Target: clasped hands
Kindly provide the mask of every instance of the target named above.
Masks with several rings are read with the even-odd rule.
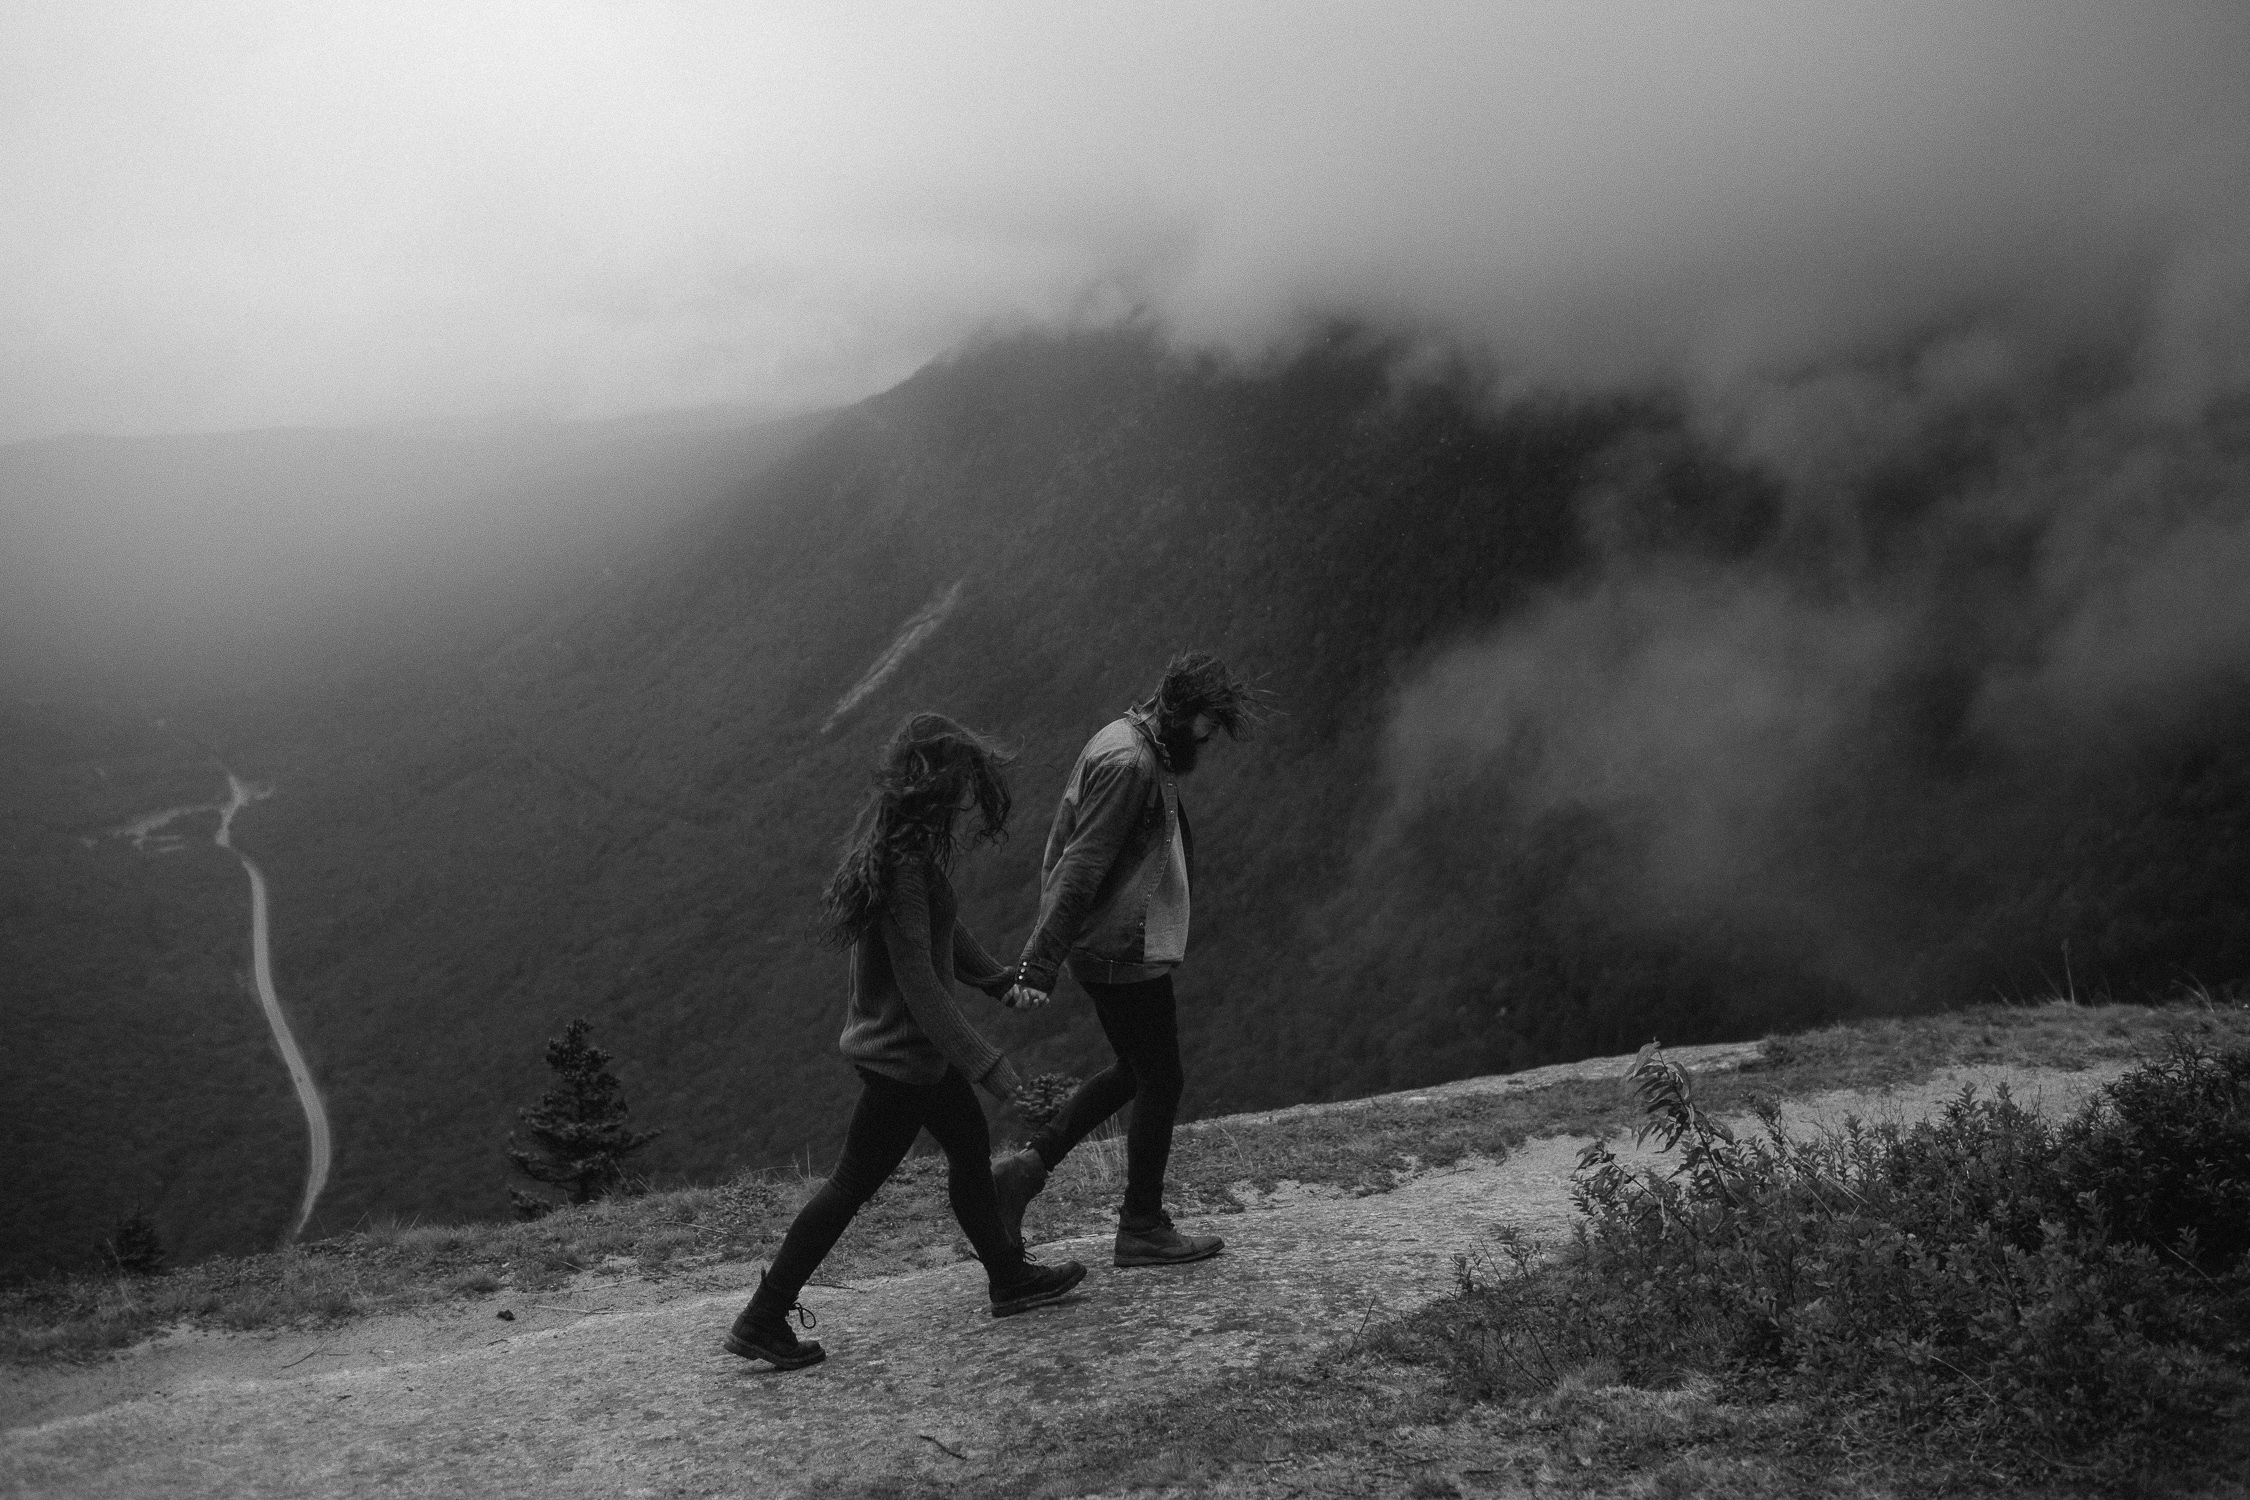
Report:
[[[1011,1009],[1033,1010],[1044,1006],[1050,1001],[1049,991],[1040,990],[1018,982],[1011,982],[1004,992],[994,995],[1003,1005]],[[1012,977],[1020,976],[1020,969],[1009,971]]]

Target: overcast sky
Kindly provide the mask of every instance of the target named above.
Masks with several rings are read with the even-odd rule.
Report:
[[[730,400],[801,406],[867,395],[980,329],[1150,310],[1189,336],[1256,346],[1309,310],[1355,309],[1489,342],[1540,379],[1769,366],[2002,304],[2034,321],[2136,320],[2152,287],[2238,310],[2250,280],[2250,5],[2137,3],[1691,3],[998,5],[665,3],[0,0],[0,440],[69,431],[150,432],[515,412],[568,417]]]

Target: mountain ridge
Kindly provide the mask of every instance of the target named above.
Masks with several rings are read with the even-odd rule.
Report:
[[[1566,625],[1644,578],[1690,578],[1689,598],[1836,598],[1834,552],[1809,546],[1780,477],[1715,442],[1663,392],[1507,397],[1341,326],[1266,364],[1243,365],[1169,347],[1150,329],[1008,339],[966,351],[839,415],[617,568],[491,642],[328,685],[201,702],[197,728],[277,795],[246,814],[239,834],[274,884],[278,978],[338,1121],[337,1177],[315,1233],[364,1220],[477,1217],[502,1201],[501,1138],[539,1086],[539,1047],[575,1015],[589,1017],[643,1123],[666,1128],[647,1165],[667,1179],[826,1156],[853,1083],[832,1053],[842,969],[809,935],[818,889],[884,735],[906,709],[932,706],[1018,744],[1016,838],[956,871],[970,925],[1004,952],[1029,922],[1045,815],[1080,742],[1145,690],[1174,649],[1213,648],[1262,679],[1281,710],[1261,739],[1218,748],[1182,791],[1199,825],[1198,931],[1181,981],[1191,1114],[1347,1096],[1667,1042],[1713,1040],[2040,987],[2068,943],[2074,984],[2128,995],[2243,974],[2250,927],[2228,896],[2250,848],[2250,773],[2238,699],[2216,698],[2184,739],[2046,769],[1986,745],[1965,704],[1988,649],[1978,631],[1920,628],[1833,744],[1774,783],[1765,840],[1686,891],[1658,882],[1668,829],[1645,809],[1544,792],[1535,742],[1432,741],[1430,794],[1402,795],[1408,710],[1450,691],[1466,713],[1492,702],[1490,643],[1559,615]],[[1892,466],[1847,497],[1899,567],[1933,550],[2010,608],[2032,544],[1948,528],[2015,432],[1949,428],[1903,491]],[[1103,1049],[1068,995],[1043,1016],[978,1015],[1027,1070],[1090,1071]],[[836,709],[921,610],[958,583],[958,602],[860,705]],[[1596,706],[1622,646],[1597,635],[1563,693]],[[1793,617],[1750,609],[1718,622],[1786,640]]]

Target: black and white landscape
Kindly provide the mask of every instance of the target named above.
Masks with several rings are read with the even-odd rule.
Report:
[[[541,1047],[578,1015],[614,1056],[660,1182],[828,1158],[854,1081],[834,1055],[842,963],[811,940],[812,907],[877,745],[906,710],[933,706],[1020,745],[1017,838],[962,867],[971,925],[1006,940],[1028,924],[1044,818],[1081,741],[1190,644],[1256,672],[1280,712],[1195,777],[1197,957],[1182,979],[1191,1110],[1208,1115],[1996,997],[2153,997],[2250,976],[2250,30],[2223,9],[2024,6],[1832,16],[1776,5],[1714,21],[1657,7],[1422,15],[913,18],[862,36],[798,20],[470,7],[400,24],[136,16],[123,37],[50,17],[7,21],[45,68],[0,156],[11,202],[0,319],[19,348],[0,384],[0,1088],[18,1128],[15,1191],[0,1197],[0,1272],[82,1266],[121,1218],[144,1209],[178,1258],[272,1246],[293,1231],[307,1184],[307,1114],[258,999],[245,867],[213,839],[234,778],[262,793],[229,827],[270,888],[273,989],[326,1107],[334,1158],[303,1233],[506,1213],[505,1136],[542,1084]],[[1027,1072],[1098,1065],[1094,1030],[1066,1007],[992,1024]]]

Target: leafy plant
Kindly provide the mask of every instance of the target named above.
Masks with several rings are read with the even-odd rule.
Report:
[[[2220,1275],[2240,1266],[2250,1251],[2250,1049],[2217,1053],[2183,1037],[2168,1055],[2128,1075],[2104,1093],[2094,1109],[2073,1122],[2062,1136],[2064,1177],[2074,1197],[2090,1195],[2111,1234],[2154,1248],[2205,1274]]]
[[[1075,1075],[1059,1072],[1047,1072],[1035,1076],[1026,1081],[1015,1100],[1015,1111],[1024,1121],[1035,1129],[1046,1125],[1059,1113],[1081,1082]]]

